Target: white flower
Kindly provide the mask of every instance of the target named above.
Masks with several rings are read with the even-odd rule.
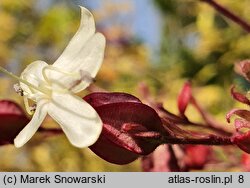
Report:
[[[95,33],[95,24],[92,14],[86,9],[81,7],[81,21],[79,29],[61,55],[52,66],[42,61],[36,61],[30,64],[22,73],[20,77],[20,87],[24,96],[24,100],[29,113],[28,98],[36,103],[35,111],[32,119],[29,123],[17,136],[14,141],[15,147],[21,147],[33,136],[47,115],[48,114],[61,126],[67,137],[72,144],[77,147],[87,147],[95,143],[101,133],[102,127],[102,122],[96,111],[87,103],[79,97],[73,94],[86,88],[90,84],[97,73],[102,63],[104,54],[105,44],[105,39],[103,35],[99,33]]]

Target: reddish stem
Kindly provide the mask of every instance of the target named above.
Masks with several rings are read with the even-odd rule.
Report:
[[[198,132],[192,132],[184,130],[180,128],[174,124],[172,125],[166,118],[162,118],[162,122],[163,122],[165,126],[164,126],[169,135],[170,136],[163,136],[159,139],[161,143],[172,144],[187,144],[206,145],[234,145],[232,141],[231,136],[220,136],[212,134],[206,134],[204,133],[202,134]]]
[[[212,135],[204,135],[203,137],[197,138],[185,137],[173,136],[175,135],[167,136],[163,136],[161,140],[162,144],[164,143],[169,144],[190,144],[209,145],[234,145],[232,142],[230,137],[223,137],[210,134]],[[39,130],[41,132],[48,133],[53,135],[57,135],[63,133],[61,129],[54,128],[50,129],[40,127]],[[160,141],[158,137],[157,139],[159,141]]]
[[[161,106],[159,105],[155,107],[155,110],[159,113],[165,118],[175,123],[175,124],[186,125],[191,125],[196,126],[217,132],[219,134],[226,136],[231,136],[232,134],[232,133],[224,129],[222,129],[223,125],[221,125],[216,122],[209,117],[208,116],[201,108],[197,103],[195,100],[195,105],[193,104],[199,112],[203,118],[205,120],[206,124],[204,124],[192,122],[186,117],[180,117],[173,114],[168,111]]]
[[[164,138],[164,142],[167,144],[189,144],[206,145],[235,145],[232,142],[230,137],[222,137],[214,135],[209,135],[202,138],[186,138],[170,137],[166,137]]]
[[[245,31],[250,32],[250,25],[244,20],[240,17],[236,15],[226,8],[219,4],[213,0],[199,0],[206,3],[213,7],[213,8],[225,16],[233,21],[237,24],[241,26]]]

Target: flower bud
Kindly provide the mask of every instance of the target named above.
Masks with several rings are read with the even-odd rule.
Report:
[[[182,114],[184,114],[189,103],[192,96],[191,88],[191,84],[190,82],[186,82],[183,87],[178,97],[178,107],[180,114],[184,115]]]

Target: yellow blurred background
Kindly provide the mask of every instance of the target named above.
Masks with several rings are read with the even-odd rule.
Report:
[[[104,5],[92,11],[97,23],[97,29],[107,37],[107,44],[104,63],[97,77],[96,85],[108,91],[128,92],[142,98],[139,88],[140,83],[147,84],[155,100],[163,102],[165,108],[174,113],[178,113],[176,103],[177,96],[184,82],[190,78],[193,82],[195,95],[200,103],[220,121],[226,124],[225,113],[234,107],[242,107],[231,99],[229,91],[231,84],[237,84],[239,90],[245,91],[250,87],[245,81],[234,74],[233,67],[235,62],[250,57],[250,36],[237,25],[219,14],[207,5],[194,0],[152,0],[152,4],[161,16],[161,28],[159,49],[154,52],[137,36],[128,28],[129,24],[115,24],[107,26],[103,23],[120,13],[144,15],[143,11],[137,13],[133,3],[120,0],[115,2],[110,0],[105,1]],[[51,1],[43,10],[39,5],[38,1],[32,0],[0,0],[0,65],[18,75],[31,62],[39,59],[51,63],[55,61],[77,29],[79,22],[80,16],[76,1]],[[119,166],[108,163],[98,157],[88,149],[78,149],[70,145],[65,136],[58,136],[44,139],[42,135],[36,134],[29,143],[19,150],[10,145],[0,147],[0,171],[141,171],[139,159],[128,165]],[[0,73],[0,99],[11,99],[23,106],[22,98],[14,92],[13,87],[15,81]],[[221,3],[245,19],[250,21],[249,11],[250,7],[250,1],[220,0]],[[219,164],[228,164],[227,154],[220,147],[215,147],[215,152],[219,157]],[[193,108],[188,108],[187,116],[196,121],[202,120]],[[238,167],[218,165],[214,170],[222,171],[229,170],[238,171]],[[52,127],[57,126],[49,117],[43,125]],[[239,162],[241,152],[235,148],[235,160]],[[147,20],[148,28],[153,20]]]

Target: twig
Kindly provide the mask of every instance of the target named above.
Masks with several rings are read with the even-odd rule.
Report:
[[[198,108],[197,110],[199,111],[206,123],[206,124],[191,122],[188,118],[180,117],[171,113],[165,109],[160,105],[156,106],[154,106],[154,108],[161,116],[178,125],[189,125],[203,128],[214,131],[215,132],[222,135],[227,136],[231,136],[232,134],[232,133],[222,128],[223,126],[218,123],[213,121],[212,119],[208,117],[208,115],[204,113],[201,109],[199,105],[196,104]]]
[[[219,4],[213,0],[201,0],[199,1],[204,2],[210,5],[211,6],[219,12],[228,18],[233,21],[237,24],[241,26],[244,30],[250,33],[250,25],[244,20],[240,17],[236,15],[226,8]]]
[[[222,137],[215,135],[209,135],[199,138],[185,138],[169,137],[165,137],[164,140],[166,144],[187,144],[210,145],[235,145],[232,142],[230,137]]]

